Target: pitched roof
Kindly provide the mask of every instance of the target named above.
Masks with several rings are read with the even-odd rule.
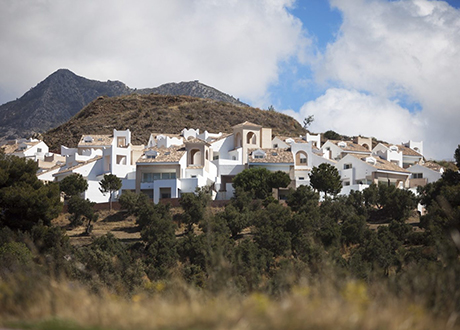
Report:
[[[160,147],[162,148],[155,147],[149,148],[145,151],[153,151],[157,152],[156,158],[147,158],[144,153],[142,157],[138,159],[137,163],[178,163],[186,151],[184,145],[181,146],[173,146],[169,148]]]
[[[294,159],[292,153],[290,149],[270,148],[263,149],[257,148],[259,149],[248,149],[248,156],[249,154],[248,161],[250,163],[294,163]],[[255,150],[261,150],[265,153],[265,157],[261,158],[253,158],[252,155]]]
[[[366,162],[366,158],[371,156],[365,156],[364,155],[364,158],[362,154],[349,154],[352,156],[359,159],[364,162],[375,168],[382,170],[392,171],[399,172],[410,173],[405,169],[404,169],[393,163],[383,159],[377,156],[372,156],[372,157],[376,159],[376,163],[375,164],[368,162]]]
[[[33,141],[29,142],[23,142],[11,144],[6,144],[0,147],[1,148],[3,149],[5,154],[10,154],[15,152],[20,151],[26,150],[38,144],[43,141]],[[22,150],[18,150],[20,144],[26,144],[27,146],[27,148]]]
[[[424,163],[421,165],[429,169],[433,170],[437,172],[440,172],[443,167],[435,162],[428,161]]]
[[[334,144],[338,146],[340,148],[345,151],[358,152],[365,152],[370,153],[370,151],[366,148],[352,141],[331,140],[330,140],[327,140]],[[347,146],[343,147],[337,145],[341,142],[345,142]]]
[[[256,124],[255,124],[248,121],[245,121],[245,122],[238,124],[232,127],[233,128],[238,128],[248,126],[260,128],[263,126]]]
[[[403,145],[397,145],[397,146],[401,152],[402,150],[403,155],[414,156],[423,157],[423,155],[422,155],[416,151],[410,148]]]
[[[185,144],[189,143],[200,144],[210,145],[211,144],[203,140],[197,138],[191,137],[184,141]]]
[[[287,143],[286,141],[287,139],[291,139],[294,140],[295,143],[309,143],[301,137],[296,136],[298,137],[282,136],[274,136],[277,137],[282,140],[282,141]]]
[[[402,151],[403,155],[423,157],[423,155],[412,149],[403,145],[392,144],[386,143],[380,143],[387,147],[394,146],[398,147],[398,151]]]
[[[78,144],[79,147],[86,146],[102,146],[111,145],[113,140],[113,136],[109,135],[101,135],[85,134],[87,135],[82,135],[82,136]],[[84,140],[87,137],[91,137],[93,141],[89,142],[88,142]]]
[[[232,133],[222,133],[222,135],[221,136],[216,138],[209,142],[211,143],[216,142],[220,140],[224,139],[234,134]]]
[[[56,176],[63,173],[67,173],[72,171],[83,166],[96,161],[103,158],[101,157],[103,156],[98,156],[96,157],[84,162],[80,162],[80,163],[74,166],[67,168],[62,171],[60,171],[54,174],[53,176]]]

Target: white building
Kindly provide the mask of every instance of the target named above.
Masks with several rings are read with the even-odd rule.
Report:
[[[422,168],[423,156],[409,146],[423,150],[423,144],[409,141],[408,145],[389,145],[380,143],[372,149],[372,139],[358,136],[354,141],[326,141],[321,147],[321,136],[308,134],[298,137],[272,136],[272,130],[250,122],[245,122],[232,127],[232,133],[210,133],[206,131],[202,133],[197,129],[183,129],[179,135],[159,133],[151,133],[146,147],[132,145],[130,130],[119,131],[114,130],[112,135],[83,135],[76,148],[61,147],[61,152],[65,159],[65,166],[53,167],[38,175],[43,181],[60,180],[73,173],[79,173],[88,180],[89,187],[84,196],[94,202],[107,202],[109,198],[99,191],[99,183],[105,174],[113,174],[122,179],[121,193],[128,190],[146,194],[156,203],[165,198],[179,198],[182,193],[194,192],[197,188],[209,186],[215,199],[230,199],[234,193],[232,182],[234,177],[245,169],[253,167],[264,167],[271,171],[282,171],[288,174],[291,180],[290,187],[296,188],[302,185],[310,185],[310,171],[324,162],[337,167],[341,176],[343,185],[342,194],[347,194],[352,190],[362,190],[371,184],[382,182],[402,188],[409,188],[419,181],[409,181],[423,178],[427,182],[439,178],[440,174],[426,166]],[[410,164],[410,170],[401,168]]]
[[[76,173],[81,174],[88,182],[88,188],[83,197],[97,203],[107,202],[109,197],[100,192],[100,187],[99,183],[105,174],[111,174],[115,175],[122,180],[122,190],[135,190],[136,174],[136,161],[142,154],[144,147],[131,145],[131,133],[129,129],[119,131],[114,129],[112,135],[88,135],[82,136],[77,148],[73,149],[64,147],[61,150],[62,154],[66,156],[66,164],[53,174],[55,181],[60,181],[69,175]]]
[[[4,150],[5,154],[12,155],[23,158],[31,159],[35,161],[42,160],[44,159],[45,155],[49,154],[49,148],[45,142],[35,139],[19,139],[17,140],[9,141],[1,147]]]
[[[346,195],[352,190],[361,191],[368,187],[373,183],[377,184],[381,183],[394,185],[399,188],[409,188],[409,180],[411,173],[393,163],[375,156],[356,154],[348,154],[341,159],[335,165],[338,170],[341,177],[343,189],[340,193]]]
[[[420,186],[425,186],[426,184],[435,182],[441,178],[444,172],[444,168],[438,164],[431,162],[422,162],[422,164],[416,164],[406,169],[411,173],[410,183],[410,188],[414,188]]]

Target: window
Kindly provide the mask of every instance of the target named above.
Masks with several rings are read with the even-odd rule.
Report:
[[[213,158],[213,160],[218,160],[219,159],[219,155],[214,155]]]
[[[40,153],[42,152],[42,149],[41,148],[37,148],[37,152]]]
[[[305,180],[305,177],[299,177],[300,182],[301,181]]]
[[[349,186],[350,184],[350,182],[348,181],[344,181],[343,184],[343,186]]]
[[[343,168],[346,169],[351,169],[352,168],[352,164],[344,164]]]
[[[256,136],[253,132],[249,132],[247,135],[247,144],[257,144],[256,141]]]
[[[263,158],[263,154],[256,154],[252,156],[254,157],[252,158],[258,159],[262,159]]]
[[[301,166],[307,165],[307,158],[308,160],[307,154],[303,151],[299,151],[296,155],[296,164],[299,165],[303,165]]]
[[[419,179],[423,178],[423,173],[413,173],[412,176],[413,179]]]
[[[278,148],[278,144],[274,144],[273,147],[274,148]]]
[[[142,182],[153,182],[157,180],[163,180],[172,179],[176,179],[176,173],[174,172],[170,173],[143,173],[142,180]]]
[[[162,199],[167,198],[171,198],[171,188],[160,188],[160,198]]]

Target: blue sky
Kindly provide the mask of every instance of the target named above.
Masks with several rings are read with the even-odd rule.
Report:
[[[394,143],[406,142],[410,139],[424,141],[426,158],[450,159],[460,140],[460,131],[456,125],[460,120],[460,60],[460,0],[296,0],[134,0],[130,2],[123,0],[81,0],[41,1],[0,1],[0,104],[19,97],[59,68],[66,68],[81,76],[97,80],[119,80],[134,88],[154,87],[164,83],[197,80],[239,98],[251,105],[265,109],[272,104],[278,111],[291,115],[301,122],[309,114],[316,118],[310,128],[316,133],[331,129],[343,134],[372,136]]]

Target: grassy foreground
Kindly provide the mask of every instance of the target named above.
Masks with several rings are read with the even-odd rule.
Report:
[[[304,283],[294,287],[283,295],[276,297],[257,292],[245,295],[230,291],[215,293],[194,288],[180,280],[165,282],[145,282],[145,290],[126,298],[106,292],[93,294],[79,284],[71,282],[37,281],[24,277],[0,283],[0,323],[3,327],[23,329],[451,329],[456,328],[456,314],[446,319],[437,319],[421,305],[393,297],[378,287],[369,287],[363,282],[350,280],[337,285],[327,280],[322,283]]]

